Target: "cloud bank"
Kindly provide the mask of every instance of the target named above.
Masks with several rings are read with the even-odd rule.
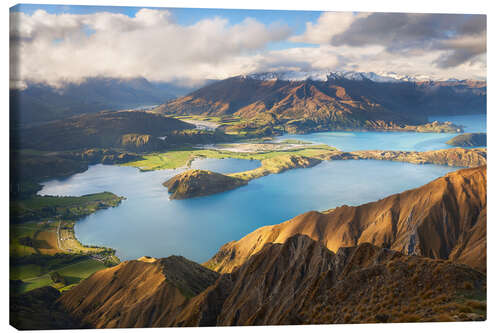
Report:
[[[209,79],[222,79],[234,75],[273,70],[351,70],[385,72],[396,72],[407,75],[423,75],[433,78],[455,77],[460,78],[486,78],[486,17],[482,15],[407,14],[401,13],[353,13],[325,12],[314,22],[307,22],[303,34],[293,35],[292,29],[285,24],[264,24],[253,18],[248,18],[237,24],[232,24],[224,17],[206,18],[188,26],[179,24],[168,10],[140,9],[133,18],[122,14],[103,12],[88,15],[66,14],[50,14],[40,9],[31,15],[11,11],[10,37],[11,41],[11,86],[21,86],[29,81],[49,83],[56,86],[68,82],[78,82],[87,77],[102,76],[123,78],[142,77],[154,81],[174,81],[189,85]],[[288,46],[275,50],[271,46],[279,42]]]
[[[280,25],[267,26],[253,19],[246,19],[241,23],[230,26],[226,19],[220,18],[202,20],[191,26],[182,26],[176,23],[167,10],[141,9],[133,18],[122,14],[102,13],[87,15],[64,14],[54,15],[41,10],[37,11],[31,16],[21,13],[11,13],[11,54],[12,58],[11,74],[17,81],[28,80],[42,82],[77,81],[84,77],[93,76],[132,77],[142,76],[150,80],[167,81],[178,79],[196,80],[211,77],[224,77],[231,74],[225,66],[233,57],[263,49],[268,43],[285,39],[290,35],[291,31],[288,27]]]
[[[291,37],[294,41],[310,43],[322,43],[334,46],[342,46],[361,49],[372,46],[380,46],[383,50],[378,55],[387,57],[388,59],[407,58],[409,62],[418,61],[417,57],[424,57],[431,54],[434,59],[427,65],[435,65],[440,69],[444,69],[443,74],[448,73],[447,69],[459,67],[457,73],[460,77],[465,74],[463,70],[469,67],[471,76],[482,76],[476,69],[481,68],[485,76],[486,30],[486,15],[430,14],[392,13],[342,13],[328,12],[321,15],[316,24],[309,23],[304,34]]]

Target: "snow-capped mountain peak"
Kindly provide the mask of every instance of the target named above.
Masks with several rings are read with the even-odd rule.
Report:
[[[382,73],[378,74],[373,72],[340,71],[339,71],[282,71],[278,72],[270,72],[251,74],[243,77],[247,77],[258,80],[271,81],[275,80],[288,81],[304,81],[306,80],[321,81],[344,79],[357,81],[368,80],[375,82],[388,82],[415,81],[417,80],[415,78],[405,75],[399,75],[395,73]]]

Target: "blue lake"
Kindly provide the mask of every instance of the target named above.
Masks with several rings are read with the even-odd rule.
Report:
[[[280,139],[296,139],[316,143],[326,144],[337,148],[343,151],[370,150],[394,150],[423,151],[452,148],[445,142],[457,135],[453,133],[426,133],[404,132],[356,132],[323,132],[300,135],[285,135],[280,137]],[[448,116],[430,118],[429,121],[450,121],[458,125],[464,125],[464,132],[486,132],[486,114],[482,115]]]
[[[75,226],[76,235],[85,244],[93,244],[115,248],[120,259],[125,260],[145,256],[164,257],[174,254],[182,255],[192,260],[203,262],[215,254],[219,247],[229,241],[238,239],[262,226],[279,223],[310,210],[327,210],[344,204],[357,205],[380,199],[389,195],[420,186],[457,168],[434,165],[417,165],[397,162],[352,160],[348,161],[328,161],[309,169],[298,169],[253,180],[248,185],[235,190],[210,196],[183,200],[170,200],[166,189],[161,183],[185,169],[144,172],[132,167],[96,165],[90,167],[86,172],[64,179],[47,181],[40,193],[54,195],[81,195],[105,191],[110,191],[126,198],[119,207],[103,210],[82,219]],[[456,134],[434,133],[359,132],[330,132],[302,135],[287,135],[280,138],[290,138],[332,145],[344,151],[371,149],[412,150],[423,151],[451,147],[444,143]],[[191,167],[225,173],[237,172],[255,168],[261,165],[259,161],[227,159],[200,159],[193,161]],[[465,126],[465,132],[486,132],[486,116],[472,116],[438,117],[429,120],[451,121]]]
[[[238,239],[261,226],[279,223],[310,210],[325,210],[345,204],[357,205],[422,185],[457,168],[434,165],[417,165],[396,162],[351,160],[353,161],[328,161],[312,168],[291,170],[281,174],[271,175],[252,181],[248,185],[235,190],[210,196],[183,200],[170,200],[162,183],[183,169],[143,172],[131,167],[100,165],[91,166],[86,172],[61,180],[47,181],[39,194],[62,195],[79,195],[107,191],[127,197],[119,207],[102,210],[79,221],[75,227],[76,236],[85,244],[93,244],[115,248],[121,260],[134,259],[145,255],[161,257],[177,254],[199,262],[204,262],[214,255],[220,246],[229,241]],[[193,167],[221,172],[231,172],[255,168],[257,161],[224,159],[220,160],[195,160]]]

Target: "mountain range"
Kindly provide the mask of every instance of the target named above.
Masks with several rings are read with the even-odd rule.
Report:
[[[455,80],[439,81],[414,81],[382,76],[372,73],[342,72],[315,72],[311,73],[293,72],[279,72],[236,76],[207,85],[185,96],[169,101],[154,110],[158,112],[180,115],[237,116],[254,126],[282,127],[288,132],[298,132],[343,129],[401,129],[408,125],[418,125],[428,122],[428,117],[434,115],[448,115],[484,113],[486,104],[486,83],[482,81]]]
[[[84,114],[16,130],[11,133],[11,146],[18,149],[33,149],[45,151],[58,151],[97,148],[117,148],[135,152],[152,151],[166,149],[174,144],[190,144],[211,143],[219,141],[223,134],[218,132],[196,130],[195,126],[172,117],[166,117],[162,115],[144,111],[104,111],[95,113]]]
[[[105,110],[112,110],[154,106],[187,93],[191,89],[169,83],[163,83],[151,82],[143,78],[124,79],[103,77],[91,77],[79,83],[70,82],[57,87],[42,83],[28,82],[24,89],[10,89],[10,112],[13,126],[23,126],[61,119],[81,114],[98,112]]]
[[[323,71],[303,72],[289,71],[242,75],[219,81],[207,80],[202,87],[193,92],[196,87],[188,88],[175,83],[151,82],[143,78],[126,79],[102,77],[90,77],[78,83],[69,82],[56,87],[42,83],[28,82],[25,89],[10,89],[10,104],[11,126],[16,127],[32,126],[77,115],[102,111],[151,107],[164,103],[155,110],[170,114],[228,116],[239,116],[247,122],[244,127],[281,127],[290,132],[335,129],[400,129],[406,125],[416,125],[425,123],[429,115],[484,113],[486,104],[486,81],[448,79],[441,81],[433,81],[420,77],[412,77],[390,73],[357,72],[349,71]]]
[[[415,256],[409,256],[366,243],[353,247],[341,248],[335,253],[305,235],[295,235],[281,244],[268,244],[232,273],[220,275],[181,257],[174,256],[163,259],[144,258],[125,262],[115,267],[98,272],[59,298],[58,302],[72,317],[81,321],[82,325],[98,328],[133,327],[268,325],[293,324],[438,320],[453,320],[454,316],[463,316],[467,319],[480,319],[479,315],[468,309],[456,311],[465,294],[476,288],[484,294],[485,275],[466,266]],[[429,306],[424,306],[418,298],[424,298]]]

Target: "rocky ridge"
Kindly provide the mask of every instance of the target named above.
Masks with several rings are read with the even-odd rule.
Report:
[[[221,275],[215,279],[216,272],[202,282],[211,284],[191,298],[186,298],[171,281],[189,281],[197,266],[189,264],[188,271],[178,268],[185,259],[179,259],[167,266],[157,264],[167,259],[132,261],[98,272],[59,298],[59,304],[71,315],[89,326],[98,328],[129,327],[272,325],[288,324],[424,321],[484,320],[485,302],[471,300],[471,292],[476,290],[476,297],[485,298],[485,275],[468,267],[447,261],[411,256],[365,243],[352,247],[339,248],[335,254],[320,243],[304,235],[294,235],[281,244],[269,243],[230,274]],[[183,271],[187,275],[177,274],[175,279],[166,278],[170,271]],[[205,275],[204,268],[200,266],[199,270]]]
[[[217,254],[203,265],[219,272],[231,272],[244,263],[248,258],[257,253],[268,243],[284,243],[289,238],[300,233],[320,242],[330,250],[337,251],[340,247],[351,246],[366,242],[405,253],[421,255],[432,258],[448,259],[469,265],[483,271],[486,271],[486,165],[477,168],[465,169],[450,173],[421,187],[390,196],[378,201],[354,207],[345,205],[325,212],[310,211],[280,224],[262,227],[237,241],[230,242],[221,247]]]

